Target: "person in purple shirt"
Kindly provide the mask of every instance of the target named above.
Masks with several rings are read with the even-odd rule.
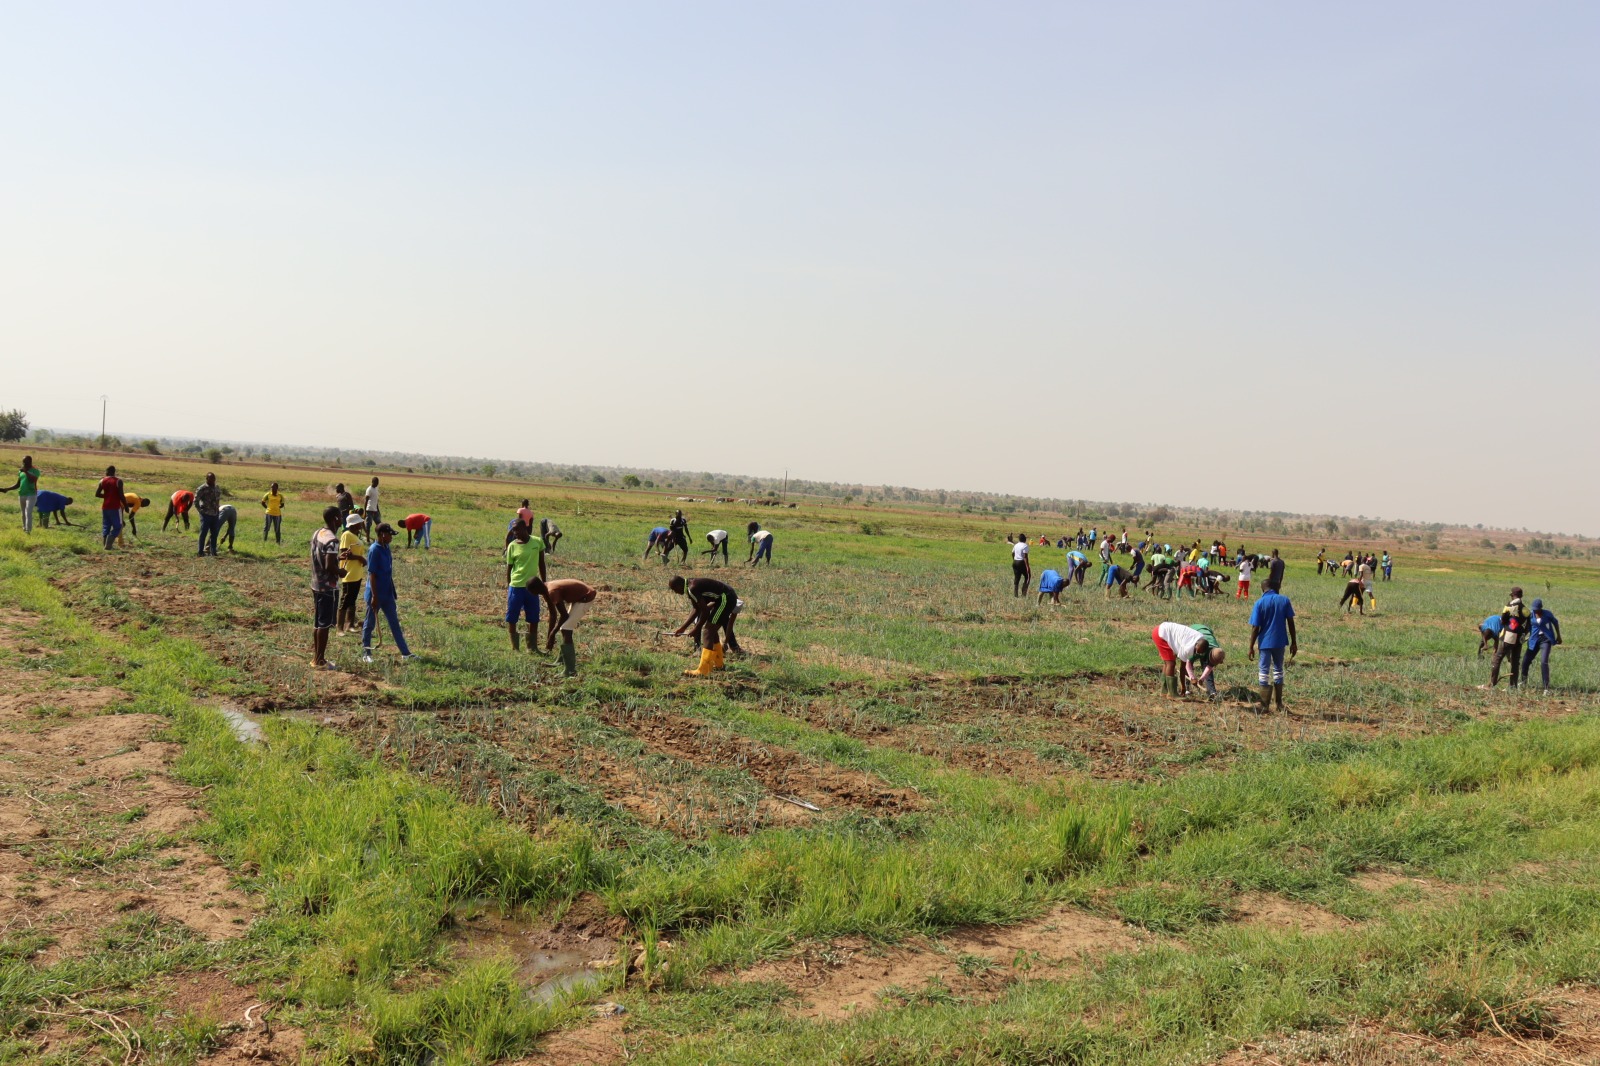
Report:
[[[1284,712],[1283,697],[1285,649],[1292,660],[1297,654],[1297,638],[1294,609],[1288,598],[1282,595],[1277,582],[1269,580],[1264,593],[1255,603],[1250,616],[1251,634],[1249,651],[1251,655],[1259,654],[1258,678],[1263,712],[1271,712],[1271,700],[1275,696],[1277,711]]]

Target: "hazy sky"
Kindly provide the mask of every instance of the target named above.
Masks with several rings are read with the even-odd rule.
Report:
[[[6,3],[0,6],[0,407],[23,407],[37,425],[96,427],[101,393],[111,395],[111,431],[738,472],[1089,498],[1494,523],[1600,534],[1595,468],[1600,397],[1600,3],[948,4],[944,3],[414,4]]]

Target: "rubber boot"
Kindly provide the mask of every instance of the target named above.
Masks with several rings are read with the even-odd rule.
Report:
[[[712,672],[714,659],[712,649],[703,648],[698,666],[694,669],[684,671],[684,676],[707,676]]]
[[[712,665],[712,669],[721,669],[725,668],[724,647],[721,643],[713,646],[711,650],[713,658]]]
[[[1279,712],[1283,712],[1283,682],[1278,682],[1273,685],[1273,692],[1275,697],[1276,707]]]
[[[1261,684],[1260,687],[1262,713],[1270,713],[1271,707],[1272,687],[1266,684]]]
[[[564,669],[564,676],[571,677],[577,676],[575,645],[568,643],[562,643],[560,650],[560,659]]]

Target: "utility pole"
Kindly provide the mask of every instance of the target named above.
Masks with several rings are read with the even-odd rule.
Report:
[[[108,399],[107,395],[101,395],[102,403],[102,432],[100,436],[100,448],[105,449],[107,445],[106,428],[106,414]]]
[[[785,505],[787,501],[787,490],[788,472],[786,468],[784,476],[782,495],[782,501]]]

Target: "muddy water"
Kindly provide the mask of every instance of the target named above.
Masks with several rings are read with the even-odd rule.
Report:
[[[580,995],[602,989],[616,960],[617,945],[605,937],[565,937],[506,916],[486,913],[461,917],[450,935],[457,956],[466,961],[494,958],[508,958],[515,964],[518,980],[534,1002],[548,1003],[567,995]]]
[[[216,708],[227,721],[235,736],[240,742],[248,744],[259,743],[265,738],[259,721],[244,711],[230,704],[223,703]]]

